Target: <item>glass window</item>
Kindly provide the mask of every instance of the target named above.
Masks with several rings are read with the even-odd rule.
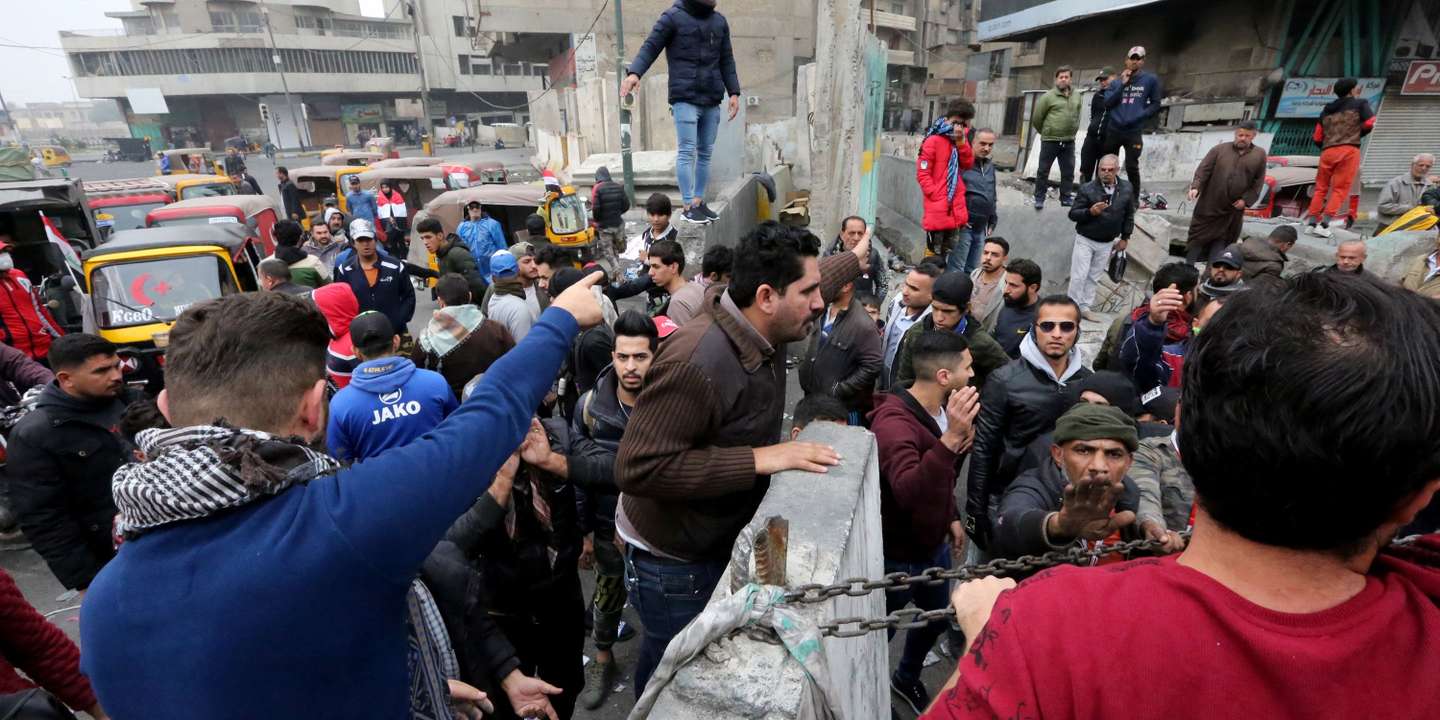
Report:
[[[180,190],[180,199],[188,199],[202,197],[227,196],[236,194],[235,185],[229,182],[216,182],[190,186]]]
[[[145,228],[145,216],[152,210],[163,207],[164,203],[146,203],[142,204],[105,207],[93,209],[98,226],[107,227],[112,231],[136,229]]]
[[[588,222],[587,214],[582,201],[579,196],[571,194],[562,196],[553,202],[550,209],[550,222],[552,231],[558,235],[567,235],[580,232],[587,226]]]
[[[227,265],[217,256],[207,254],[188,257],[175,257],[102,266],[91,273],[91,278],[98,325],[102,328],[116,328],[147,324],[158,321],[172,321],[187,308],[196,303],[238,291]]]
[[[463,75],[467,75],[471,74],[471,60],[469,55],[458,55],[459,72]]]

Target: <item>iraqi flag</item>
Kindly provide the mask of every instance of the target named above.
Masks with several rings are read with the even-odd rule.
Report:
[[[82,266],[80,259],[72,246],[61,233],[55,223],[42,212],[38,213],[41,219],[46,233],[47,239],[58,247],[72,273],[77,274],[81,272]]]

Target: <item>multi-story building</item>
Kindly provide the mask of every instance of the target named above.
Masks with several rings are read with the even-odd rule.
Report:
[[[129,128],[114,102],[69,101],[65,102],[34,102],[10,107],[10,119],[14,126],[18,140],[34,142],[47,142],[54,139],[84,141],[91,144],[102,142],[105,137],[129,137]]]

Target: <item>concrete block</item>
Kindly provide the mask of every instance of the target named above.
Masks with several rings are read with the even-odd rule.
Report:
[[[746,169],[750,171],[762,171],[773,172],[775,168],[782,165],[791,168],[800,187],[809,187],[810,165],[808,126],[802,118],[791,118],[786,120],[764,124],[750,124],[746,129]]]
[[[1144,147],[1139,159],[1142,187],[1146,183],[1190,182],[1199,163],[1210,149],[1219,143],[1233,140],[1233,129],[1220,129],[1200,132],[1154,133],[1143,135]],[[1025,161],[1023,177],[1033,179],[1038,171],[1039,151],[1039,134],[1033,132]],[[1261,133],[1256,138],[1255,145],[1268,148],[1273,140],[1273,133]],[[1078,174],[1079,148],[1083,146],[1085,131],[1083,124],[1076,136],[1076,165]],[[1051,181],[1060,182],[1057,162],[1050,172]]]
[[[643,150],[675,150],[677,146],[675,127],[668,100],[668,73],[648,74],[642,81],[642,96],[643,112],[633,113],[644,116]]]
[[[727,107],[723,103],[720,107],[720,122],[712,152],[706,195],[708,201],[718,197],[718,190],[749,171],[745,164],[746,132],[746,106],[742,103],[734,120],[729,119]]]
[[[652,187],[666,187],[675,185],[675,151],[642,151],[632,153],[632,166],[637,186]],[[596,153],[587,157],[574,168],[573,182],[579,185],[593,185],[595,170],[601,166],[607,166],[616,180],[622,181],[621,172],[623,165],[621,154],[617,153]]]

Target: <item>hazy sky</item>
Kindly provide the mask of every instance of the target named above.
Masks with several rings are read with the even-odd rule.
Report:
[[[58,30],[83,30],[120,27],[119,21],[104,16],[104,12],[131,9],[127,0],[8,0],[4,3],[3,22],[0,26],[0,44],[33,46],[39,49],[0,46],[0,66],[7,69],[0,77],[0,91],[8,103],[69,100],[74,98],[71,82],[65,78],[70,72],[69,65],[59,47]]]

